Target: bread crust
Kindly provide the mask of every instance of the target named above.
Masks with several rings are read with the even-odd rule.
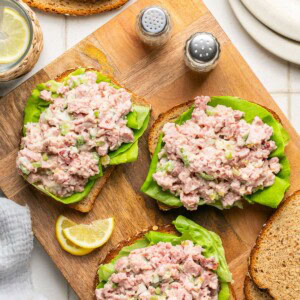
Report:
[[[103,170],[103,176],[97,179],[94,185],[89,193],[85,198],[78,202],[67,205],[70,207],[78,211],[85,213],[89,212],[92,209],[96,199],[115,168],[115,166],[109,166]],[[54,79],[59,82],[60,82],[71,73],[79,68],[73,68],[66,71],[59,75]],[[150,106],[141,98],[140,98],[130,91],[125,89],[132,94],[135,101],[134,102],[138,102],[141,104]],[[105,73],[105,76],[109,77],[113,83],[119,86],[123,86],[118,83],[115,79]],[[86,71],[94,71],[101,72],[94,68],[86,68]],[[42,191],[38,190],[39,192],[53,200],[51,197],[43,193]]]
[[[173,225],[163,225],[159,226],[153,226],[147,229],[143,230],[135,235],[121,242],[113,249],[109,252],[108,253],[104,259],[100,261],[99,265],[104,264],[106,264],[112,261],[118,254],[123,247],[129,246],[136,242],[138,240],[143,238],[147,232],[151,231],[155,231],[172,234],[178,235],[177,231]],[[230,286],[231,296],[232,300],[237,300],[236,296],[232,287],[230,283],[229,288]],[[98,284],[99,279],[97,273],[95,277],[95,284],[94,282],[95,291]],[[94,294],[94,299],[96,299],[96,297]]]
[[[80,16],[86,16],[112,10],[119,8],[128,2],[130,0],[104,0],[100,1],[96,0],[87,0],[83,1],[73,0],[55,0],[57,1],[49,0],[22,0],[27,4],[32,7],[37,8],[43,11],[48,12],[67,15]]]
[[[270,230],[271,226],[275,223],[277,219],[289,204],[290,202],[294,200],[295,197],[300,197],[300,191],[296,191],[295,193],[288,197],[285,201],[281,203],[277,210],[272,214],[264,225],[261,231],[256,240],[256,244],[255,245],[252,249],[250,254],[249,263],[248,270],[249,268],[249,273],[253,281],[257,286],[258,288],[263,289],[267,291],[269,295],[276,299],[272,293],[272,292],[268,286],[267,286],[257,278],[255,271],[255,264],[257,256],[260,250],[261,244],[264,238],[265,238],[264,235]]]
[[[153,124],[149,132],[148,141],[148,147],[151,157],[153,156],[156,147],[162,128],[166,123],[171,122],[175,122],[175,121],[179,116],[190,108],[194,104],[194,100],[190,100],[186,102],[178,105],[165,112],[160,114]],[[170,206],[160,202],[161,201],[157,201],[158,206],[160,210],[164,211],[168,211],[172,209],[178,208],[179,207]],[[277,121],[281,123],[281,121],[278,115],[272,110],[264,106],[260,105],[262,107],[269,111]]]
[[[266,292],[268,291],[261,290],[257,287],[250,277],[248,275],[245,277],[244,286],[244,292],[246,300],[270,300],[274,299]]]

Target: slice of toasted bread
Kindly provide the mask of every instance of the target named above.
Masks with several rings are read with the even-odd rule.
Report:
[[[116,9],[122,6],[130,0],[100,0],[102,1],[96,0],[22,0],[27,4],[32,7],[37,8],[46,12],[58,13],[59,14],[79,16],[85,16],[99,13]]]
[[[150,228],[144,230],[138,233],[134,236],[130,238],[119,243],[116,248],[112,249],[106,256],[98,265],[110,263],[119,253],[122,248],[128,246],[132,245],[134,243],[138,240],[143,238],[147,232],[152,231],[157,231],[165,233],[173,234],[178,235],[178,233],[173,225],[165,225],[161,226],[154,226]],[[229,285],[231,293],[231,300],[235,300],[237,299],[233,289],[231,285]],[[95,279],[95,283],[94,285],[96,290],[96,288],[99,282],[99,279],[97,273]]]
[[[300,219],[300,190],[284,201],[271,217],[263,228],[257,239],[255,247],[252,250],[250,257],[249,272],[252,279],[259,289],[266,289],[271,296],[277,300],[294,300],[300,298],[300,229],[299,221]]]
[[[194,104],[194,100],[190,100],[190,101],[183,103],[172,108],[166,112],[159,115],[158,117],[152,126],[149,133],[148,140],[148,146],[151,157],[153,156],[157,143],[163,127],[166,123],[170,122],[174,122],[179,118],[181,114],[188,110]],[[171,209],[176,207],[169,206],[165,204],[158,201],[157,200],[158,206],[162,211],[167,211]],[[278,115],[273,111],[263,106],[261,107],[263,107],[270,112],[277,121],[281,122],[281,121]]]
[[[244,292],[246,300],[271,300],[273,299],[267,292],[260,289],[256,286],[249,276],[247,276],[245,277],[244,288]]]
[[[93,206],[96,199],[107,181],[113,171],[115,167],[113,166],[109,166],[103,170],[103,176],[97,179],[95,183],[87,197],[86,197],[82,200],[76,203],[68,205],[72,208],[81,212],[87,213],[91,210]],[[71,73],[77,69],[70,69],[61,74],[54,79],[59,82],[60,82]],[[133,96],[133,102],[135,103],[139,103],[143,105],[149,105],[143,100],[145,99],[140,98],[130,91],[128,90]],[[113,83],[119,86],[121,86],[115,79],[110,76],[106,74],[106,76],[110,78]],[[97,71],[96,69],[90,68],[86,68],[86,71]]]

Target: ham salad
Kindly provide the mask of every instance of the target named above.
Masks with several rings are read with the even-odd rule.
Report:
[[[129,256],[118,259],[115,264],[115,272],[101,290],[96,288],[96,294],[97,300],[192,300],[217,300],[220,284],[216,272],[218,265],[214,257],[206,258],[201,254],[202,250],[201,246],[196,246],[190,241],[183,241],[180,245],[174,246],[170,243],[161,242],[155,245],[145,248],[137,249],[131,252]]]
[[[242,197],[253,193],[260,189],[273,185],[276,175],[281,169],[278,157],[267,158],[277,148],[275,142],[271,140],[273,129],[262,121],[259,117],[255,117],[252,123],[247,123],[243,118],[245,113],[220,104],[215,107],[208,106],[209,97],[196,97],[192,118],[181,125],[173,123],[166,123],[163,128],[163,147],[159,155],[159,160],[156,171],[152,177],[163,190],[168,190],[173,194],[179,197],[183,205],[189,210],[196,210],[199,204],[217,203],[224,208],[237,204]]]
[[[127,122],[125,117],[132,109],[131,94],[122,88],[118,89],[106,82],[97,83],[97,74],[93,72],[87,72],[78,76],[71,76],[65,84],[61,83],[54,94],[47,90],[41,91],[40,98],[50,102],[49,106],[40,116],[39,123],[29,123],[25,126],[26,130],[26,136],[22,138],[21,147],[17,159],[17,167],[29,182],[60,197],[67,197],[76,192],[82,192],[90,177],[99,174],[99,162],[102,157],[102,164],[109,164],[108,152],[118,149],[122,143],[129,143],[134,141],[133,131],[126,126]]]

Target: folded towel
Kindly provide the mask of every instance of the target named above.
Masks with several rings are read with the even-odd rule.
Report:
[[[30,263],[31,254],[33,249],[33,237],[30,213],[28,207],[21,206],[12,201],[5,198],[0,198],[0,300],[45,300],[44,297],[34,292],[31,278]]]

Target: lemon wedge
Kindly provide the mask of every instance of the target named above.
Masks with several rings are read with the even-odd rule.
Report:
[[[17,12],[9,8],[5,8],[4,10],[2,23],[0,29],[0,64],[16,62],[25,52],[28,46],[30,38],[30,32],[29,27],[24,17]]]
[[[85,249],[77,246],[70,241],[64,236],[63,231],[64,229],[69,228],[76,225],[77,224],[64,216],[62,215],[57,219],[56,226],[56,236],[59,243],[62,248],[69,253],[75,255],[80,256],[85,255],[89,253],[95,249]]]
[[[114,227],[114,219],[112,218],[101,220],[97,220],[88,225],[85,224],[77,225],[63,229],[63,233],[67,239],[76,245],[80,247],[89,249],[93,248],[97,248],[101,246],[108,241],[113,231]]]

